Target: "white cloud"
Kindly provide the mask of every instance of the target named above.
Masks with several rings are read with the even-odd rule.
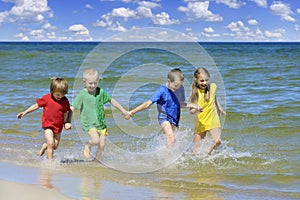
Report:
[[[135,17],[136,15],[135,11],[131,10],[128,8],[120,7],[122,8],[116,8],[112,10],[111,15],[113,17],[121,17],[126,19],[131,17]]]
[[[153,14],[151,8],[160,6],[161,5],[151,2],[142,1],[137,3],[141,6],[139,6],[134,10],[127,8],[122,7],[113,9],[112,11],[101,16],[101,19],[96,21],[93,25],[97,27],[105,27],[107,31],[108,30],[123,32],[127,30],[124,26],[123,23],[127,21],[129,18],[138,19],[150,19],[153,24],[158,25],[165,25],[180,24],[179,20],[177,20],[171,19],[169,14],[165,12],[160,13],[156,14]],[[116,19],[121,17],[124,21],[118,20]]]
[[[88,41],[92,40],[92,39],[89,34],[89,31],[84,25],[80,24],[75,24],[71,26],[70,26],[67,31],[68,32],[72,33],[72,37],[73,36],[75,40],[88,40]]]
[[[0,12],[0,25],[5,22],[9,15],[9,12],[5,11],[6,12]]]
[[[46,33],[46,35],[48,39],[53,40],[57,39],[56,34],[55,32],[48,32],[50,33]]]
[[[41,27],[44,29],[56,29],[56,27],[51,25],[48,21],[47,23],[46,23]]]
[[[181,23],[177,20],[174,20],[170,19],[170,17],[168,13],[164,12],[163,12],[159,14],[157,14],[152,18],[152,22],[157,25],[167,25],[178,24]]]
[[[127,29],[120,24],[120,22],[116,21],[118,22],[113,23],[112,25],[107,28],[107,30],[115,31],[120,32],[125,32]]]
[[[151,8],[149,9],[154,8],[161,7],[161,5],[157,3],[153,2],[145,1],[138,1],[138,5],[142,7]]]
[[[140,7],[142,6],[138,7],[136,10],[137,14],[137,16],[145,18],[152,18],[153,16],[151,9],[146,7]]]
[[[300,25],[296,24],[295,23],[294,27],[296,31],[300,31]]]
[[[282,38],[283,35],[286,31],[283,29],[279,29],[271,31],[266,30],[265,32],[265,36],[269,38]]]
[[[256,28],[255,33],[258,37],[259,36],[263,35],[263,32],[259,29],[261,28]]]
[[[39,23],[44,21],[45,17],[45,16],[50,17],[52,17],[51,11],[49,7],[48,8],[48,4],[47,0],[37,0],[39,1],[33,0],[12,0],[8,1],[11,2],[15,4],[8,12],[8,16],[7,17],[10,22],[14,22],[18,21],[30,23]]]
[[[267,4],[267,0],[251,0],[254,1],[258,6],[263,7],[267,7],[268,5]]]
[[[240,8],[241,6],[246,5],[246,3],[238,0],[216,0],[216,3],[220,4],[221,3],[226,5],[231,8]]]
[[[189,20],[202,19],[206,20],[207,21],[222,21],[223,19],[221,16],[214,14],[210,11],[208,10],[209,6],[209,1],[206,1],[202,2],[188,2],[187,7],[181,6],[177,8],[178,11],[183,12],[185,13]]]
[[[254,19],[250,19],[249,21],[248,19],[248,24],[251,25],[258,25],[258,22]]]
[[[43,40],[44,38],[44,30],[42,29],[39,29],[35,30],[31,30],[29,34],[31,38],[31,39],[38,40]]]
[[[29,40],[28,36],[24,35],[23,33],[19,33],[19,34],[14,35],[14,37],[19,38],[23,41],[29,41]]]
[[[204,31],[207,33],[213,33],[214,31],[215,30],[211,27],[208,27],[204,28]]]
[[[90,9],[94,9],[90,4],[86,4],[85,7],[85,8]]]
[[[297,21],[292,17],[289,15],[293,13],[292,12],[288,4],[285,4],[279,1],[275,1],[270,7],[271,10],[275,15],[279,15],[280,16],[282,20],[294,22]]]
[[[235,32],[249,31],[249,28],[245,26],[244,25],[242,21],[239,21],[235,22],[231,22],[227,27],[230,31]]]
[[[298,13],[300,13],[300,8],[299,8],[295,11]]]

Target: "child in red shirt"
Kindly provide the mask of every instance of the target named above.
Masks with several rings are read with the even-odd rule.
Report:
[[[42,125],[47,143],[43,143],[41,150],[39,155],[42,156],[47,149],[47,158],[52,159],[54,154],[54,150],[56,150],[59,144],[63,127],[63,125],[66,130],[70,130],[72,126],[70,122],[71,122],[72,111],[70,109],[70,105],[68,100],[65,96],[68,92],[68,85],[67,81],[61,78],[53,78],[50,87],[50,93],[43,96],[42,98],[36,99],[36,103],[31,106],[23,112],[21,112],[16,116],[20,119],[26,115],[36,110],[41,107],[43,108],[42,121]]]

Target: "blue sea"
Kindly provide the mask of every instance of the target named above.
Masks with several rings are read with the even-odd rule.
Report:
[[[0,166],[1,170],[0,179],[37,185],[52,186],[67,196],[76,199],[300,199],[300,136],[300,43],[136,43],[32,42],[0,42]],[[193,136],[193,116],[186,109],[182,109],[180,127],[173,150],[168,151],[165,147],[165,138],[156,119],[156,106],[152,105],[150,109],[140,112],[128,121],[122,119],[120,112],[108,103],[105,110],[109,135],[107,136],[103,164],[86,160],[82,154],[83,148],[88,139],[87,134],[82,131],[78,112],[74,113],[72,121],[73,128],[69,131],[63,130],[60,146],[55,152],[53,161],[50,165],[45,157],[39,158],[38,153],[45,139],[41,127],[41,109],[29,114],[21,120],[17,119],[17,114],[35,103],[35,99],[49,92],[49,85],[52,77],[63,77],[69,82],[69,93],[66,95],[71,103],[83,86],[82,79],[82,71],[90,67],[96,68],[100,73],[99,85],[127,109],[131,109],[149,99],[159,86],[166,82],[168,69],[180,67],[185,75],[185,95],[188,100],[194,70],[198,67],[206,67],[211,73],[211,82],[215,82],[218,87],[217,97],[228,115],[220,117],[222,126],[222,145],[210,155],[206,155],[211,144],[210,134],[202,141],[201,150],[196,154],[190,154]],[[11,166],[18,171],[8,170]]]

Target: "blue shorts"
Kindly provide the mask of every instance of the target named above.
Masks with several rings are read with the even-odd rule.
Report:
[[[167,119],[167,115],[164,113],[159,113],[158,116],[158,121],[160,125],[165,121],[169,121]]]

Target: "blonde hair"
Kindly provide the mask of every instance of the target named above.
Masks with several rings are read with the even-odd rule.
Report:
[[[83,79],[86,79],[92,77],[99,77],[98,71],[93,68],[87,68],[89,69],[85,69],[83,73]]]
[[[68,93],[68,84],[66,80],[62,78],[52,78],[52,80],[50,86],[50,93],[59,92],[63,94],[64,95]]]
[[[199,97],[198,93],[198,89],[200,89],[200,88],[196,81],[199,77],[199,75],[205,75],[209,77],[210,79],[210,75],[207,69],[202,67],[196,69],[194,73],[194,77],[191,88],[190,99],[189,97],[190,102],[195,102],[197,101]],[[209,101],[210,99],[210,90],[206,88],[204,97],[205,101]]]

